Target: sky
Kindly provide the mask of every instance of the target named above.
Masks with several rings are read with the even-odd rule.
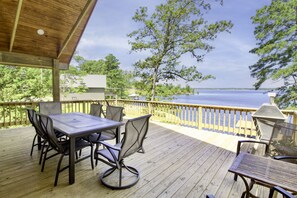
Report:
[[[216,40],[211,43],[215,48],[212,52],[208,53],[202,63],[195,63],[193,59],[188,58],[182,60],[184,64],[197,65],[199,71],[205,75],[210,74],[217,78],[214,80],[209,80],[201,82],[189,82],[188,84],[194,88],[252,88],[255,81],[250,75],[249,66],[257,62],[258,57],[248,52],[256,46],[256,42],[253,32],[255,27],[250,18],[256,14],[256,10],[264,6],[269,4],[271,0],[225,0],[222,7],[219,2],[212,1],[212,10],[205,16],[209,22],[221,20],[231,20],[234,25],[230,33],[220,33]],[[133,31],[138,29],[139,25],[135,23],[132,19],[135,12],[140,6],[144,6],[148,7],[149,12],[153,12],[156,5],[163,1],[159,0],[98,0],[97,4],[89,21],[82,37],[78,45],[77,50],[80,55],[89,60],[95,60],[102,59],[109,54],[115,55],[119,60],[121,69],[126,70],[133,70],[132,66],[137,60],[146,58],[146,53],[130,53],[131,48],[129,44],[127,35]],[[271,81],[262,85],[262,88],[270,88],[277,87],[280,83]],[[184,81],[179,81],[175,84],[185,85]]]

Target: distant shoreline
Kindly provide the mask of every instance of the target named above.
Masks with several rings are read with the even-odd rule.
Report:
[[[255,88],[193,88],[191,89],[198,90],[256,90]],[[277,89],[275,88],[260,88],[258,89],[257,90],[268,90]]]

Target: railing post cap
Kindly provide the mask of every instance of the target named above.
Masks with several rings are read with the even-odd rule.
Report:
[[[274,92],[269,92],[268,95],[270,97],[276,97],[276,93]]]

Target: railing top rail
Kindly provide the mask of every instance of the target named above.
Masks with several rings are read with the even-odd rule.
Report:
[[[214,109],[230,110],[247,111],[255,111],[259,108],[240,107],[230,106],[208,105],[200,104],[190,104],[184,103],[168,102],[154,101],[134,100],[118,99],[117,101],[127,102],[140,103],[144,103],[149,104],[147,103],[154,104],[158,104],[174,106],[178,106],[195,107],[207,108]],[[36,104],[40,102],[41,101],[32,101],[30,102],[0,102],[0,106],[20,105]],[[72,103],[91,102],[100,102],[105,100],[72,100],[70,101],[60,101],[63,103]],[[282,112],[287,114],[296,115],[297,117],[297,111],[295,110],[281,110]],[[111,101],[113,100],[108,100]]]
[[[182,103],[172,102],[168,102],[152,101],[134,100],[125,100],[121,99],[117,101],[129,102],[144,103],[158,104],[178,106],[184,106],[195,107],[212,108],[228,109],[237,110],[247,110],[254,111],[258,109],[256,108],[241,107],[229,106],[224,106],[212,105],[194,104]]]
[[[118,101],[128,102],[141,103],[161,104],[166,105],[180,106],[195,107],[210,108],[214,109],[231,110],[237,110],[242,111],[240,110],[249,111],[255,111],[259,108],[245,107],[228,106],[214,105],[194,104],[182,103],[171,102],[151,101],[138,100],[134,100],[118,99]],[[280,110],[284,113],[289,114],[293,114],[297,116],[297,111],[295,110]]]
[[[30,104],[35,103],[44,102],[46,101],[26,101],[24,102],[0,102],[0,105],[17,104]],[[69,100],[65,101],[59,101],[62,103],[75,103],[88,102],[92,102],[105,101],[103,100]]]

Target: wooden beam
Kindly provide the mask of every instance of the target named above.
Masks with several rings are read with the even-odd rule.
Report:
[[[16,14],[15,21],[14,20],[14,25],[11,37],[10,43],[9,52],[11,52],[13,47],[16,33],[16,31],[19,19],[22,5],[23,1],[24,0],[19,0]]]
[[[60,100],[60,78],[59,65],[59,61],[56,59],[54,59],[53,62],[52,77],[53,93],[53,101],[55,102],[59,102]]]
[[[76,30],[80,24],[86,14],[90,8],[92,4],[90,3],[95,0],[88,0],[88,1],[84,7],[84,8],[81,13],[76,22],[73,26],[70,32],[66,38],[59,53],[58,54],[57,58],[58,60],[67,46],[69,42],[73,36]]]
[[[7,65],[22,66],[40,68],[46,68],[51,69],[54,67],[53,62],[54,59],[53,58],[37,56],[25,54],[9,52],[4,52],[0,51],[0,64]],[[59,63],[59,69],[66,70],[64,69],[68,69],[68,64],[63,63]]]

